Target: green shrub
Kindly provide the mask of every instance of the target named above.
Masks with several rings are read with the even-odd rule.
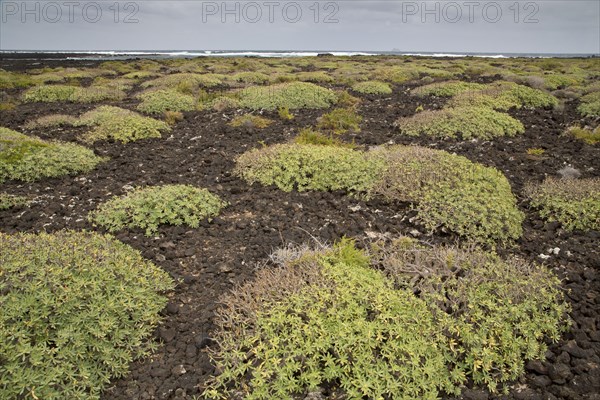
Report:
[[[392,90],[391,86],[387,83],[379,81],[366,81],[364,82],[359,82],[352,86],[352,90],[359,93],[366,94],[373,94],[380,95],[391,94]]]
[[[172,289],[173,285],[167,273],[142,258],[140,253],[111,237],[92,233],[64,232],[52,233],[7,235],[0,233],[0,263],[2,270],[0,277],[0,360],[0,397],[7,399],[27,398],[48,400],[61,399],[99,399],[102,389],[115,377],[125,376],[130,362],[148,354],[156,345],[148,340],[159,321],[158,313],[166,304],[167,299],[159,293]]]
[[[215,74],[176,73],[178,74],[173,74],[167,75],[142,83],[141,87],[146,88],[153,87],[165,89],[174,89],[188,87],[190,91],[194,91],[201,87],[205,87],[209,88],[221,85],[223,82],[223,76]],[[189,92],[183,89],[183,92],[189,93]]]
[[[165,122],[140,115],[132,111],[112,106],[101,106],[84,114],[77,120],[76,125],[93,126],[94,128],[84,136],[84,140],[92,143],[99,140],[113,139],[125,143],[132,141],[148,138],[157,138],[161,137],[161,131],[171,131],[169,125]]]
[[[341,91],[336,91],[336,94],[338,98],[336,105],[339,107],[348,108],[356,108],[356,106],[360,103],[360,99],[357,97],[351,95],[345,90],[339,90]]]
[[[44,141],[38,138],[24,135],[6,128],[0,128],[0,183],[8,179],[26,181],[33,181],[48,177],[57,177],[65,175],[91,171],[99,163],[105,159],[95,156],[93,151],[81,146],[69,143],[51,142]]]
[[[498,112],[486,107],[457,107],[431,111],[422,111],[410,117],[398,119],[397,124],[403,134],[411,136],[427,135],[444,138],[459,136],[463,139],[477,138],[486,139],[503,136],[512,136],[525,131],[522,123],[507,114]]]
[[[290,112],[288,107],[278,107],[277,111],[278,115],[281,120],[288,121],[294,119],[294,115]]]
[[[137,109],[145,113],[158,114],[162,114],[166,111],[190,111],[196,109],[196,99],[192,96],[181,93],[173,89],[165,89],[163,90],[157,90],[141,93],[136,97],[143,101],[137,106]]]
[[[198,108],[203,109],[207,107],[215,111],[220,112],[231,109],[236,109],[241,107],[240,101],[235,98],[227,96],[219,96],[205,103],[206,105],[202,104]]]
[[[322,83],[330,83],[334,81],[332,77],[325,72],[321,71],[315,71],[313,72],[302,72],[295,74],[298,80],[305,82]]]
[[[330,132],[334,134],[343,134],[349,130],[355,132],[360,132],[360,124],[362,121],[362,117],[356,113],[353,109],[337,108],[328,113],[322,115],[318,121],[317,128],[326,132]]]
[[[31,121],[25,124],[25,128],[29,129],[40,128],[45,128],[63,126],[70,126],[76,124],[77,118],[69,115],[59,114],[54,114],[41,117]]]
[[[233,127],[242,127],[263,129],[271,125],[273,121],[266,118],[255,115],[249,114],[245,114],[243,115],[239,115],[233,118],[228,124]]]
[[[309,253],[296,260],[284,263],[280,268],[259,270],[255,281],[243,286],[224,298],[216,320],[218,328],[215,338],[220,347],[209,354],[221,372],[209,383],[204,393],[207,398],[230,398],[263,399],[303,397],[326,386],[339,398],[436,399],[440,391],[457,393],[445,364],[449,352],[441,344],[443,337],[425,303],[406,291],[396,290],[383,274],[370,268],[368,258],[349,241],[344,241],[333,249],[314,254]]]
[[[29,75],[20,73],[10,72],[0,69],[0,89],[7,89],[20,88],[27,87],[35,85],[36,81]]]
[[[580,114],[584,116],[591,117],[596,117],[600,116],[600,91],[596,92],[592,92],[580,98],[580,104],[577,109]]]
[[[588,144],[593,145],[600,142],[600,125],[593,130],[590,128],[582,128],[578,126],[573,126],[568,128],[566,133],[580,140],[582,140]]]
[[[353,148],[354,145],[347,143],[345,143],[331,135],[325,135],[318,131],[313,130],[310,126],[301,130],[298,135],[294,139],[294,143],[301,145],[312,145],[335,146],[343,146]]]
[[[23,95],[23,100],[27,102],[63,102],[90,103],[108,100],[122,100],[125,96],[124,92],[119,88],[95,86],[85,87],[81,87],[62,85],[42,85],[29,88]]]
[[[257,84],[262,84],[266,83],[270,81],[270,77],[264,73],[258,72],[252,72],[246,71],[248,72],[240,72],[235,74],[231,77],[234,81],[239,82]]]
[[[335,146],[287,144],[277,144],[277,145],[251,150],[243,154],[237,159],[235,173],[250,183],[258,182],[264,185],[275,185],[280,189],[288,192],[295,189],[299,191],[314,190],[326,191],[331,190],[345,190],[349,192],[365,192],[372,186],[381,170],[382,166],[379,160],[371,160],[363,153],[347,148]]]
[[[166,123],[170,126],[173,126],[184,119],[184,117],[183,113],[176,111],[165,111],[163,115]]]
[[[569,307],[560,288],[560,281],[548,270],[541,266],[528,264],[515,258],[503,260],[495,254],[474,250],[439,247],[420,247],[399,241],[390,245],[376,246],[373,255],[374,267],[393,280],[397,287],[411,291],[428,305],[439,328],[446,336],[442,342],[451,353],[448,363],[454,377],[460,381],[468,377],[475,385],[487,387],[492,393],[502,389],[506,392],[510,383],[523,375],[525,361],[545,358],[547,340],[558,341],[561,335],[568,327],[566,320]]]
[[[287,107],[290,109],[307,109],[327,108],[337,101],[337,97],[333,91],[308,82],[292,82],[266,86],[257,86],[245,88],[239,92],[240,102],[241,106],[246,108],[255,109],[275,110],[281,107]]]
[[[541,216],[549,221],[559,221],[565,230],[571,231],[575,229],[582,230],[600,230],[600,178],[580,179],[561,179],[547,178],[542,184],[528,184],[524,190],[531,200],[531,205],[539,210]]]
[[[544,76],[544,83],[546,88],[550,90],[554,90],[571,86],[575,86],[580,84],[583,82],[581,78],[576,76],[570,75],[553,74],[551,75]]]
[[[446,152],[413,146],[393,146],[373,152],[373,157],[380,157],[385,160],[386,170],[381,172],[370,193],[380,195],[389,200],[411,202],[418,213],[418,220],[431,231],[443,227],[472,241],[492,245],[498,242],[506,243],[521,236],[524,216],[517,207],[516,199],[506,178],[499,170],[471,162],[467,158],[450,154]]]
[[[0,193],[0,210],[6,210],[15,207],[26,206],[29,202],[27,198],[22,196],[11,195],[6,193]]]
[[[158,76],[159,74],[155,72],[151,71],[146,71],[140,70],[142,71],[135,71],[124,74],[122,77],[128,79],[140,79],[153,78]]]
[[[418,96],[424,96],[431,95],[439,97],[452,97],[460,93],[485,89],[487,87],[482,84],[459,81],[446,81],[444,82],[439,82],[430,84],[413,89],[411,93]]]
[[[164,186],[139,188],[121,197],[114,198],[99,206],[97,210],[90,213],[89,217],[90,221],[105,228],[111,233],[126,228],[138,228],[145,229],[145,233],[149,236],[157,232],[159,226],[163,224],[178,225],[184,224],[197,229],[201,220],[217,216],[226,203],[205,189],[196,188],[188,185],[166,185]]]
[[[512,107],[519,108],[523,107],[530,108],[547,108],[556,106],[559,102],[555,97],[543,91],[514,83],[510,82],[495,82],[497,83],[488,84],[485,89],[474,91],[463,92],[456,95],[449,101],[448,105],[455,107],[473,106],[478,107],[487,107],[499,110],[507,110]]]

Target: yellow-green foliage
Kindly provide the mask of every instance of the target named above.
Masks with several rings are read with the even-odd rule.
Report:
[[[195,91],[200,87],[214,87],[222,84],[224,76],[213,74],[176,73],[178,74],[173,74],[167,75],[142,83],[141,87],[145,88],[152,87],[162,88],[166,89],[189,88],[188,90],[183,89],[183,92]]]
[[[445,108],[441,110],[427,111],[420,112],[410,117],[399,119],[396,123],[402,133],[411,136],[427,135],[444,138],[459,136],[463,139],[477,138],[486,139],[502,136],[513,136],[524,131],[523,124],[509,115],[486,107],[458,107],[454,108]]]
[[[218,347],[213,347],[209,354],[221,373],[209,381],[203,396],[210,399],[240,397],[251,399],[293,398],[328,389],[333,398],[437,399],[443,393],[458,394],[462,385],[472,381],[495,392],[522,375],[524,361],[544,357],[547,339],[556,341],[567,327],[565,321],[568,308],[560,289],[560,282],[546,269],[513,259],[505,261],[492,253],[437,247],[419,248],[410,239],[373,244],[369,253],[356,249],[352,241],[345,239],[331,249],[312,250],[307,247],[285,248],[275,253],[272,258],[279,267],[259,269],[255,279],[222,298],[217,312],[215,337]]]
[[[526,192],[531,200],[531,205],[539,210],[541,216],[550,221],[559,221],[565,229],[570,231],[575,229],[582,230],[600,230],[600,178],[580,179],[563,179],[547,178],[543,183],[526,185]]]
[[[18,196],[0,192],[0,210],[6,210],[10,208],[23,206],[28,204],[28,199],[22,196]]]
[[[138,188],[123,196],[114,198],[99,206],[97,210],[90,213],[89,217],[90,221],[105,228],[109,231],[113,232],[127,228],[140,228],[145,230],[145,234],[149,236],[157,232],[160,225],[166,224],[173,225],[187,225],[193,228],[197,228],[202,220],[211,218],[218,215],[221,209],[226,206],[225,202],[205,189],[198,188],[187,185],[165,185],[152,187]]]
[[[153,78],[159,76],[159,74],[155,72],[142,70],[140,71],[134,71],[123,75],[122,77],[128,79],[140,79]]]
[[[176,111],[165,111],[163,115],[166,123],[171,126],[173,126],[184,119],[184,115],[180,112]]]
[[[396,290],[385,275],[369,267],[369,258],[349,241],[344,241],[333,249],[317,254],[308,254],[297,260],[293,260],[274,270],[261,269],[255,281],[245,285],[223,299],[217,320],[216,339],[220,346],[210,354],[222,373],[211,381],[203,395],[208,398],[232,399],[234,392],[247,399],[265,399],[301,397],[326,385],[347,398],[435,399],[441,391],[456,392],[446,362],[448,351],[442,344],[444,339],[425,303],[408,291]]]
[[[582,128],[578,126],[572,126],[567,130],[567,134],[571,135],[578,139],[582,140],[587,143],[593,145],[600,142],[600,125],[593,130],[589,128]]]
[[[414,146],[394,146],[373,152],[373,157],[381,157],[385,162],[386,168],[372,188],[370,193],[380,195],[392,201],[401,201],[414,203],[421,223],[430,230],[444,227],[474,242],[493,244],[497,242],[509,242],[520,237],[522,232],[523,213],[518,209],[516,199],[506,178],[499,170],[469,161],[466,157],[453,155],[446,152]]]
[[[359,82],[352,86],[352,90],[359,93],[366,94],[370,94],[383,95],[392,93],[392,88],[388,83],[379,81],[367,81],[363,82]]]
[[[229,123],[230,126],[235,127],[242,127],[263,129],[269,126],[273,121],[266,118],[255,115],[249,114],[245,114],[243,115],[239,115],[233,118]]]
[[[149,339],[159,321],[159,311],[165,306],[167,298],[160,294],[174,287],[169,275],[141,257],[139,252],[111,237],[88,233],[62,231],[54,234],[26,234],[8,235],[0,233],[0,271],[0,360],[0,397],[4,399],[99,399],[102,390],[112,378],[123,376],[127,373],[130,362],[148,354],[155,346]]]
[[[77,122],[77,118],[69,115],[58,114],[49,115],[40,117],[25,124],[25,128],[30,129],[38,128],[42,128],[73,125]]]
[[[243,154],[238,158],[235,173],[250,183],[258,182],[264,185],[275,185],[282,190],[290,192],[295,189],[300,191],[313,190],[325,191],[330,190],[345,190],[351,192],[366,192],[373,184],[382,168],[381,163],[377,160],[371,160],[363,153],[345,147],[316,145],[310,144],[303,145],[295,144],[277,144],[277,145],[251,150]]]
[[[413,89],[411,93],[418,96],[422,96],[431,95],[439,97],[451,97],[463,92],[474,91],[485,89],[485,85],[477,83],[473,83],[461,81],[446,81],[444,82],[439,82],[430,84]]]
[[[321,71],[316,71],[314,72],[302,72],[295,74],[298,80],[306,82],[323,83],[330,83],[334,81],[332,77],[325,72]]]
[[[541,90],[531,88],[511,82],[497,82],[487,85],[481,90],[463,92],[456,95],[449,101],[448,105],[456,107],[465,106],[487,107],[499,110],[507,110],[512,107],[519,108],[523,107],[528,108],[546,108],[555,106],[559,103],[555,97]]]
[[[586,95],[580,98],[581,103],[578,107],[578,111],[581,115],[591,117],[596,117],[600,116],[600,91],[596,91],[598,92],[593,92]]]
[[[439,247],[421,247],[399,241],[385,246],[374,246],[373,256],[375,267],[391,279],[399,288],[412,292],[427,304],[445,338],[442,342],[451,355],[447,363],[455,379],[459,381],[467,379],[494,392],[508,389],[508,384],[523,375],[525,360],[544,359],[548,340],[556,342],[568,327],[566,312],[570,309],[560,288],[560,281],[547,269],[541,266],[528,264],[515,258],[503,260],[495,254],[474,250]]]
[[[330,135],[325,135],[318,131],[313,130],[310,126],[301,130],[298,134],[294,139],[294,143],[302,145],[310,144],[314,145],[333,146],[343,146],[351,148],[356,147],[352,144],[343,142],[337,138]]]
[[[338,98],[336,105],[339,107],[350,108],[354,108],[360,103],[360,99],[357,97],[353,96],[350,94],[345,90],[339,90],[341,91],[336,91],[336,94]]]
[[[249,83],[256,84],[262,84],[266,83],[270,81],[270,77],[264,73],[258,72],[251,72],[248,71],[244,72],[240,72],[233,75],[231,79],[237,82]]]
[[[24,87],[33,86],[36,82],[32,77],[26,74],[10,72],[0,69],[0,89],[5,89],[20,88]]]
[[[136,96],[142,101],[137,107],[137,109],[145,113],[158,114],[162,114],[166,111],[190,111],[196,109],[196,100],[193,96],[181,93],[174,89],[162,89],[142,93]]]
[[[554,90],[567,87],[579,85],[583,82],[582,78],[574,75],[552,74],[550,75],[544,76],[544,84],[546,88],[550,90]]]
[[[294,119],[294,115],[290,112],[288,107],[278,107],[277,111],[278,115],[281,120],[288,121]]]
[[[355,112],[353,108],[336,108],[330,112],[322,115],[318,120],[317,129],[335,134],[343,134],[349,130],[355,132],[360,132],[360,124],[362,121],[362,117]]]
[[[0,127],[0,183],[7,180],[33,181],[48,177],[58,177],[64,175],[88,172],[104,159],[94,155],[93,151],[82,146],[69,143],[53,142],[47,142],[35,137],[25,135],[9,129]]]
[[[219,96],[215,98],[203,103],[199,107],[200,109],[209,108],[214,110],[220,112],[230,109],[235,109],[241,106],[239,101],[235,98],[227,96]]]
[[[112,106],[101,106],[84,114],[76,121],[75,125],[91,126],[95,127],[83,137],[86,142],[94,142],[98,140],[114,139],[124,143],[141,139],[150,138],[157,138],[161,137],[161,131],[167,132],[171,129],[167,123],[162,121],[140,115],[132,111]]]
[[[327,108],[337,102],[337,96],[333,91],[307,82],[292,82],[266,86],[248,87],[239,92],[240,103],[244,108],[256,109],[275,110],[280,107],[287,107],[290,109],[308,109]]]
[[[40,85],[28,89],[23,95],[23,100],[27,102],[63,102],[90,103],[108,100],[120,100],[125,97],[125,93],[119,88],[95,86],[85,87],[80,87],[64,85]]]

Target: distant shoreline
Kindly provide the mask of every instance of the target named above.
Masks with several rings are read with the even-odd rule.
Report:
[[[215,51],[167,51],[161,50],[151,51],[36,51],[0,50],[0,60],[46,60],[50,59],[57,60],[122,60],[139,58],[156,59],[214,57],[248,57],[271,58],[294,57],[311,57],[331,55],[340,57],[367,56],[401,56],[447,58],[477,57],[486,58],[590,58],[599,57],[599,54],[570,54],[498,53],[453,53],[431,52],[404,52],[400,51],[376,52],[354,51],[237,51],[233,50]]]

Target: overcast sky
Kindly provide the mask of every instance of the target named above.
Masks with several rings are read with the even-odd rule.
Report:
[[[340,50],[432,52],[551,53],[600,53],[600,0],[494,1],[344,1],[241,1],[237,2],[205,1],[110,1],[16,1],[0,0],[0,50],[323,50]]]

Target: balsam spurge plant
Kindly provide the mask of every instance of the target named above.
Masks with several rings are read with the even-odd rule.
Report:
[[[148,354],[155,346],[149,338],[159,321],[159,312],[166,304],[166,297],[160,294],[173,288],[173,283],[167,273],[142,258],[139,252],[111,237],[93,233],[63,231],[53,234],[26,234],[8,235],[0,233],[0,334],[0,397],[4,399],[99,399],[102,390],[112,378],[123,376],[127,373],[130,362]]]
[[[15,207],[19,207],[24,206],[28,204],[28,200],[26,197],[14,195],[9,194],[0,192],[0,211],[9,209]]]
[[[528,87],[511,82],[496,82],[487,85],[481,90],[462,92],[456,95],[449,101],[448,105],[454,107],[464,107],[468,106],[479,107],[488,107],[497,110],[505,111],[511,108],[549,108],[557,105],[558,101],[555,97],[541,90]]]
[[[508,114],[499,112],[487,107],[457,107],[431,111],[422,111],[410,117],[399,119],[396,123],[402,133],[411,136],[425,135],[443,138],[450,138],[459,137],[465,140],[473,138],[488,139],[504,136],[514,136],[525,131],[523,124]]]
[[[568,327],[567,313],[570,309],[560,288],[560,281],[548,270],[542,266],[529,264],[515,258],[504,260],[494,254],[475,249],[463,249],[443,247],[423,247],[402,239],[386,244],[372,246],[373,265],[394,281],[398,288],[410,291],[426,303],[434,317],[436,323],[445,336],[444,344],[451,354],[447,362],[455,378],[460,381],[469,378],[475,385],[487,387],[492,392],[509,390],[507,385],[524,373],[524,364],[527,360],[544,359],[548,340],[556,342]]]
[[[531,183],[525,186],[525,190],[531,201],[531,205],[539,210],[540,215],[547,220],[560,222],[563,228],[569,231],[576,229],[581,230],[600,230],[600,178],[580,179],[563,179],[547,178],[544,182],[537,184]]]
[[[384,95],[392,93],[392,89],[389,83],[378,81],[366,81],[364,82],[359,82],[352,86],[352,90],[359,93],[365,94]]]
[[[150,114],[162,114],[166,111],[190,111],[196,109],[196,98],[188,94],[184,94],[174,89],[160,89],[141,93],[137,96],[142,102],[137,107],[138,110]]]
[[[197,228],[202,220],[217,216],[222,208],[226,206],[225,202],[205,189],[198,188],[187,185],[167,185],[162,186],[138,188],[121,197],[116,197],[99,206],[97,210],[91,212],[88,219],[95,224],[104,227],[110,232],[115,232],[125,228],[139,228],[144,229],[147,236],[157,233],[160,225],[187,225],[193,228]]]
[[[337,102],[337,96],[333,91],[311,83],[305,82],[293,82],[289,83],[284,83],[267,86],[254,86],[243,89],[238,93],[241,106],[245,108],[254,109],[276,110],[280,107],[287,107],[290,109],[312,109],[327,108]]]
[[[345,190],[349,192],[366,192],[374,183],[378,175],[382,171],[383,165],[379,160],[371,160],[363,153],[345,147],[310,144],[279,144],[273,146],[251,150],[241,155],[236,162],[236,174],[250,183],[258,182],[264,185],[274,185],[284,191],[291,191],[295,189],[299,191],[314,190],[326,191],[331,190]]]
[[[486,88],[484,84],[474,83],[459,81],[446,81],[444,82],[438,82],[423,86],[413,89],[411,93],[418,96],[423,96],[430,95],[440,97],[452,97],[460,93],[479,90]]]
[[[221,301],[224,305],[216,319],[218,330],[215,338],[220,347],[210,354],[221,373],[210,382],[204,394],[206,398],[245,399],[291,398],[320,390],[325,384],[348,398],[436,399],[440,390],[453,392],[455,387],[445,361],[449,354],[442,344],[443,339],[426,304],[407,291],[397,291],[382,273],[371,269],[366,254],[356,249],[351,241],[343,241],[334,248],[320,253],[308,253],[295,260],[287,260],[280,268],[260,270],[255,281],[239,288]]]
[[[469,381],[497,392],[522,374],[525,360],[544,357],[546,340],[557,340],[567,327],[566,313],[569,309],[559,288],[559,281],[544,268],[514,260],[504,261],[494,254],[480,251],[438,247],[422,247],[405,238],[387,243],[374,243],[368,252],[357,250],[352,241],[345,239],[334,247],[311,250],[307,247],[282,249],[271,257],[278,267],[259,269],[255,280],[237,288],[221,299],[222,307],[217,311],[215,339],[219,346],[212,348],[210,354],[220,373],[210,381],[204,393],[205,398],[250,399],[293,398],[326,391],[331,398],[412,399],[438,399],[442,393],[455,394]]]
[[[82,87],[65,85],[40,85],[28,89],[23,95],[24,102],[63,102],[86,103],[91,103],[109,100],[120,100],[125,97],[125,93],[118,88],[97,86]]]
[[[95,155],[93,151],[82,146],[70,143],[52,142],[45,141],[35,137],[25,135],[9,129],[0,127],[0,183],[6,180],[18,180],[31,182],[39,179],[88,172],[105,159]]]
[[[161,137],[161,132],[167,132],[171,130],[170,126],[165,122],[140,115],[132,111],[112,106],[101,106],[96,109],[83,114],[75,123],[75,125],[84,126],[91,126],[94,128],[83,137],[86,142],[94,142],[98,140],[114,139],[124,143],[141,139],[150,138],[157,138]]]
[[[263,129],[271,125],[273,121],[263,117],[257,115],[247,114],[239,115],[233,118],[229,123],[230,126],[235,127],[241,127],[252,128]]]
[[[356,113],[356,111],[352,108],[336,108],[330,112],[322,115],[318,120],[317,127],[319,130],[333,134],[342,134],[348,131],[356,132],[360,132],[360,124],[362,121],[362,117]]]
[[[580,104],[577,109],[580,114],[584,116],[592,117],[596,117],[600,116],[600,91],[596,91],[588,94],[580,98]]]

